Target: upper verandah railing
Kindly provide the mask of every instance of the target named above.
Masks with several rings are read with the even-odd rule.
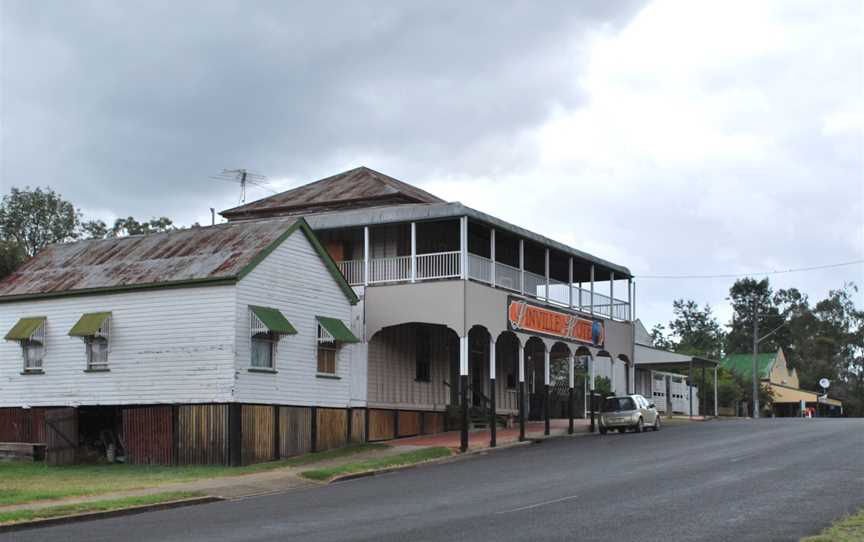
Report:
[[[571,284],[568,292],[568,284],[545,276],[489,259],[473,253],[467,253],[467,278],[561,306],[578,309],[616,320],[624,321],[631,318],[629,303],[597,292],[593,292],[593,304],[591,290]],[[365,260],[351,260],[336,263],[351,286],[375,284],[462,278],[462,254],[459,250],[415,255],[413,264],[411,255],[368,259],[369,281],[365,280],[366,264]]]

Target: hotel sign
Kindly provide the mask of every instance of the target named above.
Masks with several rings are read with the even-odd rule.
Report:
[[[583,318],[574,314],[542,306],[531,304],[523,300],[510,297],[508,301],[508,322],[510,330],[528,333],[535,333],[561,339],[579,342],[599,347],[603,347],[605,340],[605,327],[603,321]]]

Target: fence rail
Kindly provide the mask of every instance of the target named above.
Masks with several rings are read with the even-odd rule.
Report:
[[[491,282],[491,277],[492,263],[490,259],[474,254],[468,254],[468,276],[470,278],[484,282]]]
[[[434,279],[460,277],[460,251],[450,251],[444,252],[425,254],[418,254],[416,257],[416,276],[418,280]]]
[[[494,264],[494,286],[516,292],[520,292],[520,285],[524,279],[524,294],[541,299],[547,299],[547,289],[545,276],[517,268],[476,254],[468,253],[467,273],[469,278],[491,284],[493,280],[492,268]],[[415,280],[427,280],[461,277],[461,251],[448,251],[415,255]],[[411,281],[411,255],[369,259],[369,284]],[[569,308],[572,294],[572,308],[590,312],[592,305],[592,295],[590,289],[571,285],[570,292],[566,282],[549,278],[548,302]],[[593,295],[594,315],[625,321],[631,317],[630,307],[627,301],[611,298],[607,295],[595,291]],[[337,262],[338,267],[350,285],[357,286],[365,283],[363,259]]]
[[[370,283],[395,282],[409,280],[410,278],[411,256],[398,256],[396,257],[370,259],[369,262]]]

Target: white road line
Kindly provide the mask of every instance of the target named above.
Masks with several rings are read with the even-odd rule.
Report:
[[[542,502],[530,505],[508,510],[497,512],[497,514],[506,514],[516,512],[524,511],[541,507],[549,505],[576,499],[582,496],[580,495],[573,495],[569,496],[556,499]]]

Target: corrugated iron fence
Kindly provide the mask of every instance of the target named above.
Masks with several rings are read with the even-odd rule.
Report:
[[[174,406],[149,406],[128,408],[123,409],[122,422],[123,443],[126,450],[128,463],[142,465],[170,465],[174,463]]]
[[[34,408],[26,409],[14,407],[12,408],[0,408],[0,442],[46,443],[45,417],[46,408]]]

